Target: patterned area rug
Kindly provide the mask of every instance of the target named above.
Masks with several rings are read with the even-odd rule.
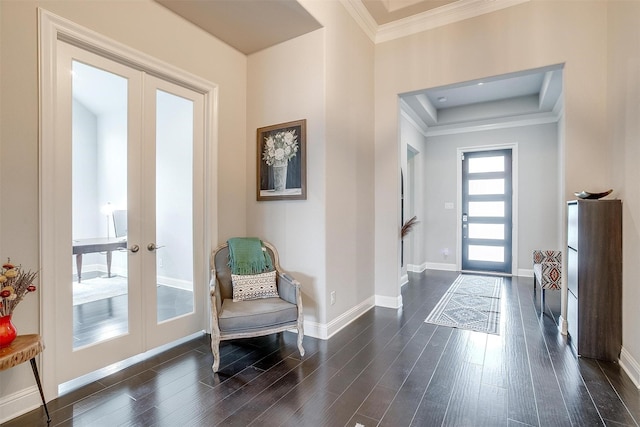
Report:
[[[439,325],[495,334],[499,334],[500,304],[500,292],[503,279],[499,277],[481,276],[461,274],[457,278],[429,315],[425,322]]]

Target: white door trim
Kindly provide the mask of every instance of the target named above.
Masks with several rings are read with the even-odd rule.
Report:
[[[461,243],[462,239],[462,154],[469,152],[488,151],[493,150],[508,149],[512,149],[512,186],[513,190],[512,203],[512,274],[517,275],[518,267],[518,142],[513,143],[464,147],[457,147],[457,159],[456,163],[457,171],[457,217],[456,222],[457,226],[456,235],[456,271],[461,271],[462,253]]]
[[[101,55],[203,94],[205,99],[205,185],[203,197],[205,206],[204,219],[204,247],[200,248],[204,254],[209,254],[212,248],[212,242],[217,242],[217,176],[216,161],[217,145],[218,89],[217,85],[110,39],[61,17],[39,8],[39,87],[40,91],[39,152],[40,174],[39,187],[40,215],[40,264],[41,274],[40,325],[41,335],[46,338],[47,351],[43,353],[41,374],[46,397],[53,400],[58,394],[55,374],[56,364],[64,361],[56,361],[56,321],[58,316],[55,300],[55,285],[61,267],[71,262],[64,250],[60,251],[57,225],[62,221],[69,221],[56,212],[56,194],[53,188],[56,159],[69,154],[56,152],[54,144],[57,130],[56,115],[56,97],[57,75],[56,70],[57,42],[61,40]],[[202,269],[201,283],[208,287],[208,269]],[[201,324],[208,325],[208,315],[206,309]]]

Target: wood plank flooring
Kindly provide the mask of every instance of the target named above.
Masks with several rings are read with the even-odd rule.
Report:
[[[637,426],[640,419],[640,393],[618,365],[576,357],[565,338],[559,334],[556,323],[559,307],[559,292],[547,291],[545,310],[541,314],[539,296],[534,294],[532,278],[506,279],[502,287],[501,335],[492,335],[427,324],[424,320],[458,274],[451,272],[427,271],[420,274],[410,273],[410,283],[403,287],[404,307],[399,311],[375,307],[327,341],[304,337],[306,355],[301,359],[296,348],[296,335],[288,332],[272,336],[221,343],[221,373],[212,374],[208,335],[193,340],[51,401],[49,405],[53,425],[58,426],[332,426],[592,426]],[[6,427],[47,425],[41,408],[5,423]]]
[[[128,333],[129,324],[128,317],[128,295],[120,295],[114,297],[106,298],[74,306],[73,326],[74,349]],[[193,292],[164,285],[157,285],[157,320],[161,322],[193,311]]]

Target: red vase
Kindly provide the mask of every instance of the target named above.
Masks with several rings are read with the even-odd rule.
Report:
[[[0,348],[8,346],[13,342],[17,335],[17,331],[15,327],[11,321],[11,315],[10,315],[0,317]]]

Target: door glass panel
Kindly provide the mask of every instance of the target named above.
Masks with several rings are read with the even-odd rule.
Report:
[[[493,201],[491,202],[469,202],[469,211],[468,213],[470,217],[504,217],[505,211],[505,203],[501,201]]]
[[[469,223],[469,238],[474,239],[489,239],[504,240],[505,236],[505,228],[504,224],[487,224]]]
[[[474,157],[469,159],[469,173],[501,172],[505,170],[505,165],[504,156],[493,156],[489,157]]]
[[[473,245],[469,245],[468,256],[469,260],[477,261],[500,262],[500,263],[504,262],[504,246],[491,246]]]
[[[128,333],[129,329],[128,300],[128,270],[126,224],[127,182],[127,79],[106,71],[73,60],[72,65],[72,202],[73,292],[73,348],[75,349]],[[120,218],[119,228],[114,222],[115,216]],[[124,212],[124,229],[121,221]]]
[[[193,141],[194,106],[192,101],[157,89],[156,94],[156,245],[160,248],[156,249],[157,321],[162,322],[194,311],[193,276]]]
[[[487,195],[504,194],[505,183],[504,179],[478,179],[476,180],[469,180],[469,190],[468,188],[469,195]]]

